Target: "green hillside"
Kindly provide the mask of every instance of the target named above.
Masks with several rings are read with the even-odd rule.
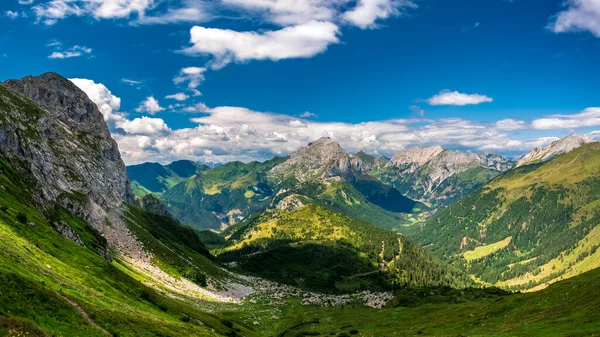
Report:
[[[106,253],[110,251],[105,239],[88,224],[57,205],[52,208],[41,208],[32,201],[29,180],[12,167],[4,158],[0,157],[0,256],[0,335],[65,336],[104,336],[106,331],[109,335],[130,336],[178,336],[185,335],[208,336],[225,335],[233,330],[221,322],[222,318],[202,311],[187,302],[175,300],[164,294],[164,290],[150,288],[141,282],[147,277],[118,258],[107,260]],[[155,262],[174,277],[185,277],[201,285],[206,280],[205,274],[218,278],[221,273],[210,260],[210,256],[195,235],[172,220],[148,214],[130,207],[127,217],[133,230],[154,255]],[[71,229],[82,240],[80,245],[62,236],[56,229],[61,223]],[[236,325],[236,329],[246,330]]]
[[[253,211],[265,209],[269,204],[274,192],[267,181],[267,173],[271,168],[284,161],[286,158],[275,158],[262,163],[256,162],[247,163],[237,162],[231,162],[219,167],[203,171],[167,190],[162,196],[168,209],[176,218],[189,225],[203,229],[220,229],[223,225],[234,223]]]
[[[294,336],[438,336],[446,337],[467,336],[597,336],[600,332],[600,290],[597,286],[600,282],[600,270],[596,269],[573,278],[550,285],[547,289],[534,293],[508,294],[492,290],[454,290],[446,288],[428,288],[396,292],[397,300],[381,310],[369,308],[358,304],[331,307],[305,306],[291,300],[280,302],[259,299],[256,304],[246,304],[244,313],[236,312],[225,313],[231,317],[241,318],[245,322],[260,322],[255,326],[262,335],[289,337]]]
[[[525,166],[510,170],[461,200],[438,212],[427,221],[415,239],[436,254],[459,265],[464,265],[472,275],[485,282],[515,289],[536,289],[561,278],[575,275],[600,266],[600,253],[597,249],[600,244],[600,143],[590,143],[545,163]]]
[[[235,261],[241,270],[273,280],[307,289],[324,291],[347,292],[369,289],[391,289],[397,287],[444,286],[464,287],[470,285],[470,280],[457,270],[446,265],[400,235],[360,220],[355,219],[320,206],[309,205],[292,212],[268,211],[230,231],[229,245],[220,252],[219,260],[229,263]]]
[[[132,187],[135,195],[141,198],[150,193],[163,193],[168,189],[198,173],[208,169],[207,165],[200,165],[188,160],[180,160],[164,166],[158,163],[145,163],[137,165],[127,166],[127,172],[131,180]]]

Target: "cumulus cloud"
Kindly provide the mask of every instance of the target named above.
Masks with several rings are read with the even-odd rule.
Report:
[[[218,69],[233,61],[242,62],[252,60],[271,60],[275,61],[293,58],[308,58],[324,52],[329,45],[339,43],[338,35],[339,27],[330,22],[311,21],[306,23],[275,30],[260,32],[242,32],[226,29],[208,28],[195,26],[190,30],[192,46],[185,48],[182,52],[189,55],[209,55],[213,56],[212,68]]]
[[[568,129],[584,127],[600,126],[600,107],[590,107],[577,114],[562,114],[552,115],[547,117],[533,120],[531,124],[534,129],[540,129],[544,130],[555,129]]]
[[[337,14],[338,6],[343,1],[317,0],[222,0],[225,4],[258,13],[266,21],[272,22],[283,26],[299,24],[315,20],[320,21],[333,21]]]
[[[33,9],[37,17],[37,21],[49,25],[55,24],[58,20],[73,16],[91,16],[97,19],[114,19],[127,18],[135,14],[139,17],[143,17],[146,11],[156,5],[155,0],[53,0],[34,6]]]
[[[499,130],[507,130],[505,131],[517,130],[526,128],[525,122],[521,120],[509,119],[502,119],[504,120],[497,121],[495,125],[495,128]]]
[[[484,95],[474,94],[467,94],[456,91],[443,90],[438,94],[432,97],[427,100],[428,104],[433,105],[452,105],[456,106],[475,105],[488,102],[492,102],[494,100],[492,98]]]
[[[18,17],[20,13],[8,10],[5,12],[5,16],[9,18],[10,19],[14,19]]]
[[[566,3],[567,8],[556,15],[551,21],[548,28],[556,33],[588,31],[597,37],[600,37],[600,1],[596,0],[567,0]]]
[[[47,57],[50,59],[65,59],[83,56],[83,55],[87,55],[92,53],[92,49],[90,48],[76,45],[64,51],[56,51],[52,53],[52,54]]]
[[[315,115],[314,113],[307,111],[304,112],[299,115],[299,117],[305,118],[314,117]]]
[[[185,101],[190,98],[189,97],[187,94],[183,93],[178,93],[174,94],[168,95],[164,98],[169,99],[173,99],[179,101]]]
[[[212,16],[208,7],[207,2],[196,0],[186,0],[180,5],[166,9],[165,11],[150,15],[139,17],[135,23],[144,25],[157,24],[191,23],[198,23],[210,20]]]
[[[396,16],[401,14],[403,10],[410,8],[417,8],[417,6],[412,0],[358,0],[355,7],[351,10],[345,12],[342,16],[344,20],[362,29],[375,28],[378,26],[377,22],[382,19],[386,19],[392,16]]]
[[[35,1],[33,0],[18,0],[18,3],[21,5],[29,5],[33,3]]]
[[[171,130],[164,121],[163,119],[157,118],[152,118],[144,116],[133,120],[124,120],[117,123],[117,127],[123,129],[126,133],[136,135],[148,135],[150,136],[169,133]]]
[[[348,152],[364,151],[389,155],[410,146],[440,145],[451,148],[466,148],[476,151],[517,151],[524,152],[549,142],[549,139],[517,140],[496,128],[496,124],[483,124],[458,118],[433,120],[425,119],[395,119],[383,121],[358,123],[324,122],[316,122],[288,115],[255,111],[246,108],[224,106],[212,108],[203,104],[193,109],[205,114],[191,119],[198,127],[173,130],[168,133],[143,139],[133,134],[117,135],[119,146],[123,150],[125,160],[129,163],[141,162],[150,159],[165,162],[183,158],[221,162],[236,160],[246,161],[269,158],[276,155],[283,156],[315,139],[324,136],[329,136],[339,142]]]
[[[145,113],[143,112],[153,115],[164,110],[164,108],[160,106],[159,102],[152,96],[148,96],[143,102],[142,101],[138,108],[135,109],[136,112]]]
[[[202,94],[196,89],[205,79],[204,73],[208,70],[204,67],[187,67],[181,69],[179,73],[173,80],[174,84],[179,84],[188,83],[188,89],[192,91],[195,96],[199,96]]]
[[[81,78],[70,78],[69,80],[86,93],[89,98],[96,104],[103,115],[105,121],[109,122],[109,126],[114,125],[115,122],[120,122],[125,120],[124,114],[119,111],[121,103],[121,99],[113,94],[107,87],[100,83],[96,83],[92,80]]]

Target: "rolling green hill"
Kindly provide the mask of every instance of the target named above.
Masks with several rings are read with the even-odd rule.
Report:
[[[600,266],[600,226],[600,143],[589,143],[544,163],[519,167],[508,171],[459,201],[438,212],[427,221],[415,239],[436,254],[459,265],[464,265],[470,273],[484,282],[514,289],[538,289],[551,282],[578,274]]]
[[[137,165],[127,166],[127,172],[131,180],[132,188],[136,196],[141,198],[150,193],[162,193],[179,183],[186,180],[196,174],[208,169],[208,166],[195,163],[188,160],[180,160],[164,166],[158,163],[145,163]]]
[[[340,213],[333,212],[322,206],[308,205],[292,212],[268,211],[236,227],[228,237],[229,245],[220,252],[219,260],[229,263],[234,261],[242,271],[249,272],[273,280],[311,290],[342,292],[349,292],[368,289],[373,290],[392,289],[397,287],[442,286],[466,287],[471,284],[470,279],[456,269],[446,265],[400,235],[360,220],[352,218]]]
[[[237,162],[231,162],[219,167],[203,171],[167,190],[162,196],[167,207],[174,217],[189,225],[202,229],[219,229],[236,222],[249,214],[258,210],[264,210],[269,204],[274,192],[267,180],[267,173],[271,168],[284,161],[286,158],[275,158],[262,163],[256,162],[247,163]]]

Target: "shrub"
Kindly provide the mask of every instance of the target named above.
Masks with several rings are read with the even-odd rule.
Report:
[[[229,320],[222,320],[221,323],[225,326],[229,328],[233,328],[233,322],[232,322]]]
[[[26,224],[28,220],[28,218],[26,214],[22,212],[19,212],[16,217],[18,221],[24,224]]]
[[[183,313],[180,318],[181,321],[186,323],[190,322],[191,318],[187,314]]]

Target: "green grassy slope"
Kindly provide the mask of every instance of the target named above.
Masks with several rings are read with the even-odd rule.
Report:
[[[149,193],[161,193],[181,182],[186,180],[196,174],[209,168],[207,166],[198,164],[188,160],[180,160],[164,166],[157,163],[145,163],[137,165],[127,166],[127,172],[131,180],[132,188],[136,196],[142,197]]]
[[[398,234],[340,213],[333,212],[322,206],[309,205],[292,212],[268,211],[241,226],[228,237],[230,245],[220,253],[219,259],[226,262],[236,261],[240,269],[274,280],[307,289],[325,291],[348,292],[367,289],[390,289],[396,287],[432,285],[448,285],[463,287],[470,284],[470,280],[465,275],[441,262]]]
[[[273,191],[267,181],[267,173],[271,168],[284,161],[286,158],[275,158],[262,163],[252,162],[247,164],[240,162],[231,162],[219,167],[203,171],[187,180],[176,185],[163,194],[163,198],[167,207],[172,214],[186,224],[202,229],[220,229],[222,224],[232,223],[254,211],[265,209],[268,205],[272,197]]]
[[[414,237],[438,255],[466,266],[471,273],[485,282],[518,289],[529,289],[558,279],[564,275],[574,275],[600,266],[600,255],[596,252],[600,244],[600,209],[598,202],[600,198],[600,143],[590,143],[545,163],[527,166],[511,170],[491,181],[483,187],[434,215],[421,228],[421,232]],[[473,255],[477,247],[499,242],[509,240],[509,244],[491,254]],[[465,252],[468,257],[468,264],[464,256]]]
[[[26,335],[26,331],[32,335],[103,336],[103,332],[89,323],[69,301],[76,303],[99,326],[113,335],[126,336],[178,336],[187,335],[208,336],[231,333],[232,329],[223,324],[220,317],[202,311],[190,304],[172,299],[138,282],[144,275],[138,275],[118,259],[108,262],[100,252],[107,249],[105,240],[88,224],[58,207],[41,209],[32,202],[30,188],[27,179],[0,157],[0,264],[0,335]],[[193,239],[186,230],[160,218],[156,218],[132,208],[129,215],[150,234],[142,239],[164,265],[183,275],[190,270],[183,268],[178,269],[184,262],[171,261],[161,253],[177,248],[193,261],[203,261],[202,272],[211,272],[206,268],[211,264],[202,245]],[[61,235],[53,228],[53,224],[63,221],[82,238],[83,247]],[[248,330],[236,324],[235,329]],[[152,247],[164,247],[162,251]]]
[[[244,312],[223,312],[227,316],[239,318],[246,322],[261,322],[256,327],[263,335],[287,337],[294,336],[450,336],[598,336],[600,332],[600,290],[597,286],[600,282],[600,271],[598,269],[555,284],[540,292],[508,295],[502,293],[476,290],[458,291],[447,289],[423,289],[416,294],[412,291],[410,303],[419,302],[420,306],[390,307],[379,310],[356,305],[347,305],[343,307],[326,307],[304,306],[292,300],[277,304],[262,300],[255,304],[249,304]],[[397,296],[404,297],[405,293],[401,292]]]

